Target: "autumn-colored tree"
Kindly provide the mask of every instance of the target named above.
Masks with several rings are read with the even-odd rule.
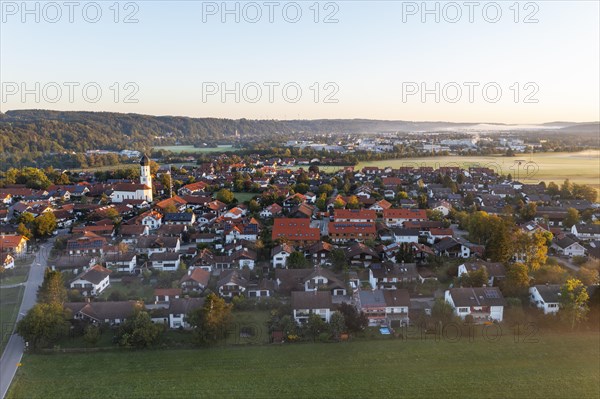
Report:
[[[224,188],[220,190],[219,190],[216,195],[216,199],[226,204],[228,204],[232,203],[235,198],[234,194],[229,190]]]
[[[560,306],[559,315],[564,320],[571,324],[571,329],[574,329],[576,324],[584,321],[589,310],[588,303],[589,296],[586,288],[580,280],[572,278],[566,281],[561,288],[560,299]]]
[[[32,349],[36,349],[49,346],[51,345],[67,334],[68,330],[68,321],[67,323],[68,314],[60,303],[39,303],[29,310],[25,316],[18,322],[16,330],[19,335],[26,341],[30,343]]]
[[[195,338],[198,343],[207,343],[214,342],[225,337],[227,327],[231,319],[231,313],[232,305],[226,303],[224,299],[211,292],[205,299],[204,306],[193,311],[188,315],[188,322],[193,326],[194,330]]]
[[[514,247],[517,255],[529,269],[531,271],[536,271],[547,262],[547,239],[544,232],[538,231],[532,234],[529,234],[519,229],[515,234]]]
[[[53,212],[45,212],[39,216],[35,218],[32,224],[33,232],[36,237],[45,237],[51,235],[57,227],[57,223],[56,218]]]
[[[502,282],[502,290],[505,296],[510,297],[517,297],[525,294],[528,290],[530,278],[528,272],[528,267],[522,263],[514,263],[507,268],[506,277]]]
[[[42,303],[55,304],[62,305],[67,299],[67,292],[61,271],[54,271],[49,268],[45,269],[44,279],[38,291],[38,301]]]

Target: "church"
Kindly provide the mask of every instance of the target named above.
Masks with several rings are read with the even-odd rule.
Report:
[[[153,201],[152,178],[150,172],[150,159],[144,154],[140,161],[141,172],[140,173],[140,183],[119,183],[114,185],[112,193],[110,197],[113,203],[119,203],[128,200],[144,200],[150,203]]]

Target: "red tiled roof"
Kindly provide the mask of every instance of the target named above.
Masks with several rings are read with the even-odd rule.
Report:
[[[310,228],[310,220],[301,218],[297,219],[289,218],[276,218],[274,221],[272,233],[272,239],[275,240],[279,238],[285,238],[291,241],[316,241],[320,240],[320,230],[317,228]]]

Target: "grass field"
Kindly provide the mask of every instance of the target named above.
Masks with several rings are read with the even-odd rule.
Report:
[[[153,147],[153,150],[163,150],[170,151],[174,153],[204,153],[227,152],[232,152],[239,151],[241,148],[234,148],[230,145],[217,147],[195,147],[192,145],[175,145],[173,146],[159,146]]]
[[[476,156],[470,157],[448,156],[388,160],[359,163],[354,169],[359,170],[366,166],[375,166],[382,167],[389,166],[396,168],[403,166],[431,166],[435,167],[444,166],[458,166],[465,168],[476,165],[489,167],[495,170],[500,174],[512,174],[513,178],[528,184],[533,184],[543,181],[547,183],[553,181],[560,185],[567,177],[574,183],[591,185],[597,189],[600,189],[600,151],[591,150],[577,153],[557,153],[519,154],[514,157],[490,156]]]
[[[238,192],[234,192],[233,194],[240,204],[241,203],[247,201],[249,201],[258,195],[260,195],[256,193]]]
[[[18,314],[21,303],[21,301],[25,287],[22,286],[11,288],[0,288],[0,354],[2,353],[7,342],[14,327],[14,324]]]
[[[478,338],[471,342],[465,339],[458,342],[437,341],[433,339],[404,341],[397,339],[330,344],[300,344],[184,350],[106,352],[85,354],[26,355],[7,397],[12,399],[31,398],[183,398],[196,397],[257,398],[349,397],[494,398],[597,398],[600,394],[599,335],[595,333],[576,335],[541,335],[537,343],[515,343],[512,336],[504,336],[494,343]]]

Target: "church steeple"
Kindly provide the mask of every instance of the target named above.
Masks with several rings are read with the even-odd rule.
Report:
[[[150,189],[150,198],[152,198],[152,179],[150,171],[150,160],[145,153],[140,161],[140,165],[141,169],[140,174],[140,183],[149,187]]]

